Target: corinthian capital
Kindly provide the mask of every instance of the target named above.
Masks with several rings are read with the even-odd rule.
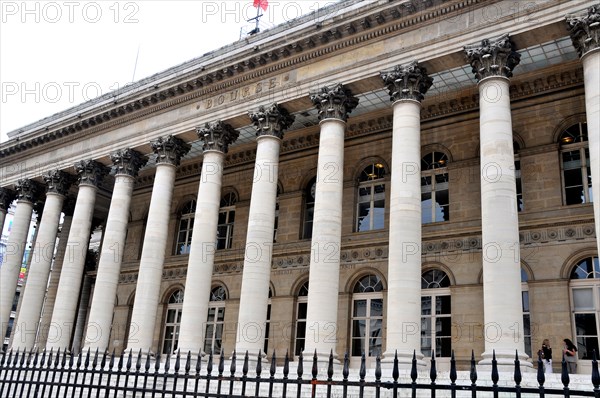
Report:
[[[311,94],[310,98],[314,105],[317,107],[319,115],[319,120],[330,118],[340,119],[338,120],[346,121],[349,113],[357,107],[358,103],[358,98],[354,97],[349,89],[345,88],[342,84],[338,84],[332,87],[324,87],[316,93]]]
[[[54,193],[62,195],[66,195],[71,185],[74,181],[74,176],[60,170],[51,170],[41,175],[47,186],[47,193]]]
[[[419,65],[417,61],[414,61],[409,64],[395,66],[392,71],[382,72],[380,74],[389,92],[391,102],[404,99],[418,101],[420,102],[424,99],[424,95],[432,85],[433,79],[427,75],[426,68]]]
[[[229,145],[236,141],[239,136],[239,132],[230,125],[219,120],[211,123],[206,123],[204,127],[197,127],[196,130],[198,137],[203,141],[203,151],[215,150],[220,152],[227,153]]]
[[[178,166],[182,157],[190,151],[191,146],[180,139],[171,135],[161,137],[151,142],[152,149],[157,155],[156,163],[158,164],[163,163]]]
[[[16,191],[18,200],[27,201],[33,203],[37,202],[39,196],[42,192],[40,185],[36,182],[32,180],[28,179],[19,179],[15,186]]]
[[[294,115],[290,115],[288,111],[276,103],[274,103],[268,107],[260,106],[258,110],[254,112],[249,112],[249,116],[253,122],[257,132],[257,137],[265,135],[275,136],[281,139],[283,138],[284,131],[291,126],[295,119]]]
[[[510,78],[513,70],[520,62],[520,54],[514,51],[514,44],[510,39],[508,34],[506,34],[494,39],[486,39],[482,40],[481,44],[466,46],[464,48],[467,58],[478,81],[488,77],[496,76]]]
[[[79,185],[88,185],[96,187],[100,184],[105,175],[108,174],[108,169],[103,165],[93,160],[88,159],[76,162],[74,166],[78,174],[78,181]]]
[[[600,48],[600,4],[598,4],[587,8],[587,14],[581,15],[567,15],[566,20],[568,25],[568,29],[574,46],[581,57],[588,52]]]
[[[16,196],[15,192],[7,188],[1,188],[0,186],[0,210],[7,211],[10,205],[15,198]]]
[[[125,148],[114,152],[109,155],[116,171],[116,175],[127,175],[133,177],[137,176],[140,168],[146,164],[147,158],[138,152],[129,148]]]

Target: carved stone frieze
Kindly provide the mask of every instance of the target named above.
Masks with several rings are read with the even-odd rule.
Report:
[[[9,207],[12,202],[16,197],[16,193],[13,191],[7,188],[0,187],[0,211],[7,211]]]
[[[421,102],[424,98],[424,96],[433,83],[433,79],[429,77],[425,68],[419,65],[416,60],[406,65],[397,65],[392,71],[381,72],[380,75],[389,92],[391,102],[399,100],[413,100]]]
[[[590,51],[596,50],[600,48],[600,2],[599,4],[589,7],[586,14],[582,15],[567,15],[566,20],[571,38],[574,46],[580,57]]]
[[[204,127],[200,127],[196,128],[196,133],[203,143],[203,151],[213,150],[220,151],[227,154],[229,145],[235,142],[239,136],[239,132],[230,125],[220,121],[210,123],[206,123]]]
[[[264,135],[268,135],[277,137],[283,140],[284,131],[290,127],[296,118],[287,111],[287,110],[276,103],[266,107],[261,105],[257,111],[249,112],[249,116],[253,123],[256,129],[256,133],[257,137]]]
[[[333,118],[346,121],[350,112],[355,109],[358,104],[358,98],[354,97],[349,89],[345,88],[342,84],[337,84],[333,86],[327,86],[316,92],[311,94],[310,98],[314,105],[317,107],[319,120],[323,120],[329,118]]]
[[[69,190],[75,179],[73,175],[67,173],[61,170],[52,170],[43,174],[42,176],[47,186],[47,193],[54,193],[65,196]]]
[[[191,146],[180,139],[171,135],[167,135],[169,136],[161,137],[151,142],[152,149],[157,154],[156,164],[164,163],[176,166],[179,165],[182,157],[190,151]]]
[[[477,80],[480,81],[485,78],[495,76],[511,78],[513,69],[520,63],[520,54],[515,51],[515,47],[508,34],[506,34],[494,39],[485,39],[479,44],[464,47],[468,61]]]
[[[116,175],[127,175],[135,178],[138,175],[139,169],[145,165],[148,159],[140,153],[129,148],[125,148],[111,153],[110,156]]]
[[[76,162],[74,166],[78,174],[78,181],[79,185],[88,185],[98,187],[104,177],[108,174],[109,170],[103,165],[96,161],[88,159]]]
[[[16,194],[19,201],[27,201],[31,203],[36,203],[43,191],[40,185],[36,182],[32,180],[28,179],[19,179],[15,185]]]

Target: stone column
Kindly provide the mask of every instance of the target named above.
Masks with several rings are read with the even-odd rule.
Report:
[[[198,136],[203,142],[203,159],[194,220],[194,228],[191,243],[186,280],[186,287],[182,311],[182,316],[180,329],[179,348],[184,352],[198,353],[203,349],[205,325],[209,302],[216,244],[216,235],[220,205],[224,160],[224,155],[228,150],[228,146],[238,138],[239,132],[220,120],[197,129]]]
[[[238,321],[236,351],[242,354],[247,351],[253,355],[262,351],[264,344],[268,304],[268,297],[271,269],[276,203],[280,147],[284,132],[295,120],[284,108],[274,104],[266,108],[262,106],[255,112],[248,113],[257,131],[257,149],[248,222]]]
[[[181,159],[191,147],[180,139],[169,135],[158,139],[151,143],[153,150],[157,155],[156,164],[157,164],[141,258],[128,342],[129,348],[135,352],[142,351],[147,353],[152,349],[152,345],[156,319],[165,254],[175,177],[176,168],[179,164]]]
[[[71,226],[61,272],[50,328],[48,332],[47,349],[64,350],[70,348],[71,341],[77,310],[85,264],[85,259],[89,243],[97,190],[99,184],[108,171],[102,164],[92,160],[86,160],[75,163],[75,168],[78,174],[79,188]]]
[[[307,311],[305,357],[310,357],[316,351],[320,361],[326,361],[332,351],[335,353],[338,329],[337,320],[341,234],[343,194],[344,143],[346,122],[348,115],[358,104],[358,100],[341,83],[330,87],[324,87],[318,92],[311,95],[311,100],[319,111],[320,133],[313,231],[310,263],[308,305]]]
[[[421,103],[425,94],[432,84],[432,80],[427,74],[426,69],[415,62],[409,64],[395,67],[393,71],[380,74],[388,89],[393,106],[393,129],[389,237],[388,280],[386,309],[387,313],[387,326],[385,362],[393,362],[396,350],[401,367],[409,368],[412,362],[413,352],[417,354],[418,364],[424,366],[420,349],[421,301],[421,169],[420,117]]]
[[[64,199],[73,181],[73,176],[59,170],[53,170],[44,174],[43,178],[47,185],[47,193],[40,225],[37,231],[37,237],[32,256],[31,264],[28,270],[26,282],[21,300],[22,304],[15,325],[15,333],[12,344],[12,348],[28,351],[34,347],[52,262]]]
[[[12,229],[8,239],[4,260],[0,272],[0,336],[4,337],[6,333],[14,298],[16,291],[18,279],[25,249],[27,242],[27,238],[32,216],[33,206],[36,201],[41,190],[37,183],[31,180],[25,179],[21,179],[16,183],[17,199],[17,204],[13,221]]]
[[[92,300],[89,319],[85,334],[84,347],[93,351],[97,349],[102,352],[108,349],[114,308],[124,249],[129,217],[130,206],[135,178],[139,170],[148,161],[140,153],[128,148],[114,152],[110,155],[115,171],[115,182],[105,229],[103,235],[103,239],[96,278],[94,294]]]
[[[0,188],[0,236],[3,230],[4,223],[8,209],[15,197],[15,193],[11,190],[7,188]]]
[[[592,188],[593,204],[598,252],[600,256],[600,3],[594,6],[589,7],[586,14],[566,16],[570,35],[583,64],[587,126],[588,130],[588,141],[590,157],[590,163],[592,178]]]
[[[481,364],[490,365],[494,350],[499,366],[509,369],[514,367],[515,350],[519,352],[523,367],[531,367],[524,350],[521,286],[521,277],[519,231],[516,196],[512,126],[509,87],[509,79],[514,68],[520,62],[520,55],[514,51],[514,45],[506,34],[498,38],[483,40],[481,44],[465,47],[465,51],[478,82],[480,101],[480,150],[482,229],[483,282],[484,296],[484,318],[485,350]]]

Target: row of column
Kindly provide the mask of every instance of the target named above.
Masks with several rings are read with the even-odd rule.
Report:
[[[509,86],[509,79],[520,58],[507,34],[464,49],[477,79],[480,97],[481,195],[484,296],[484,324],[494,325],[498,338],[486,340],[482,364],[490,363],[493,351],[500,365],[513,365],[515,349],[525,359],[521,304],[519,244]],[[396,354],[402,364],[409,365],[415,351],[421,364],[420,343],[421,296],[420,291],[421,257],[420,106],[433,81],[422,66],[414,62],[380,74],[393,102],[393,134],[389,237],[387,348],[383,359],[390,362]],[[320,139],[310,267],[307,324],[306,352],[325,360],[336,349],[337,311],[341,238],[345,121],[359,101],[340,83],[315,92],[310,98],[319,111]],[[257,130],[257,151],[244,259],[236,351],[261,352],[265,334],[280,146],[284,132],[294,120],[285,109],[275,104],[249,114]],[[204,342],[204,321],[210,293],[224,161],[228,146],[238,138],[238,132],[223,122],[214,122],[196,130],[203,143],[204,155],[189,260],[180,332],[180,350],[200,352]],[[165,226],[169,219],[176,168],[190,146],[172,135],[152,142],[153,151],[157,154],[156,173],[144,240],[127,349],[148,352],[153,342],[168,230]],[[85,348],[105,350],[108,346],[134,179],[145,158],[129,149],[110,155],[117,171],[85,340]],[[78,162],[79,190],[53,313],[49,348],[69,348],[98,183],[107,170],[95,161]],[[70,177],[58,171],[45,174],[48,194],[23,299],[13,346],[31,349],[36,335],[27,327],[38,323],[52,256],[36,255],[55,243],[59,216]],[[588,29],[596,11],[590,10],[588,15],[568,18],[572,39],[583,60],[592,178],[598,181],[600,144],[600,55],[597,30]],[[19,196],[9,245],[24,248],[35,193],[40,187],[25,179],[16,186]],[[6,329],[23,252],[8,253],[1,271],[0,321]],[[600,206],[594,202],[596,229],[600,231]],[[594,196],[600,197],[600,184],[593,184]],[[0,200],[8,201],[10,193],[3,189]]]

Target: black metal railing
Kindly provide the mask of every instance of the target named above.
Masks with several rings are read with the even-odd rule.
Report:
[[[264,375],[262,358],[258,355],[253,371],[249,373],[250,361],[248,352],[244,356],[240,375],[236,367],[238,363],[235,352],[229,362],[229,375],[225,371],[226,360],[221,352],[215,372],[212,353],[205,358],[190,353],[171,356],[151,358],[139,352],[136,357],[131,351],[119,355],[86,351],[73,356],[63,351],[17,352],[4,353],[0,358],[0,398],[59,397],[80,398],[103,397],[107,398],[128,397],[283,397],[341,397],[346,398],[416,396],[425,394],[435,398],[437,393],[449,397],[482,395],[497,397],[508,393],[518,398],[524,394],[542,397],[556,395],[564,397],[577,396],[589,396],[600,397],[600,376],[595,352],[593,356],[590,388],[586,390],[569,389],[570,377],[563,357],[561,378],[562,388],[546,388],[544,369],[541,357],[537,362],[537,387],[521,386],[522,378],[519,358],[515,356],[512,386],[499,385],[499,375],[495,352],[492,359],[491,383],[477,384],[478,377],[474,354],[471,354],[469,378],[471,384],[457,385],[458,375],[453,352],[450,361],[449,380],[438,381],[435,355],[430,359],[429,383],[418,383],[417,359],[413,356],[409,382],[401,382],[397,355],[394,359],[390,375],[383,380],[380,358],[376,359],[374,373],[367,379],[366,361],[363,354],[357,379],[351,380],[348,355],[346,354],[341,365],[341,374],[334,379],[334,358],[330,354],[326,374],[319,375],[317,355],[313,356],[310,377],[304,375],[302,354],[298,359],[295,374],[290,374],[290,359],[286,353],[283,367],[278,373],[276,355],[272,355],[268,375]]]

